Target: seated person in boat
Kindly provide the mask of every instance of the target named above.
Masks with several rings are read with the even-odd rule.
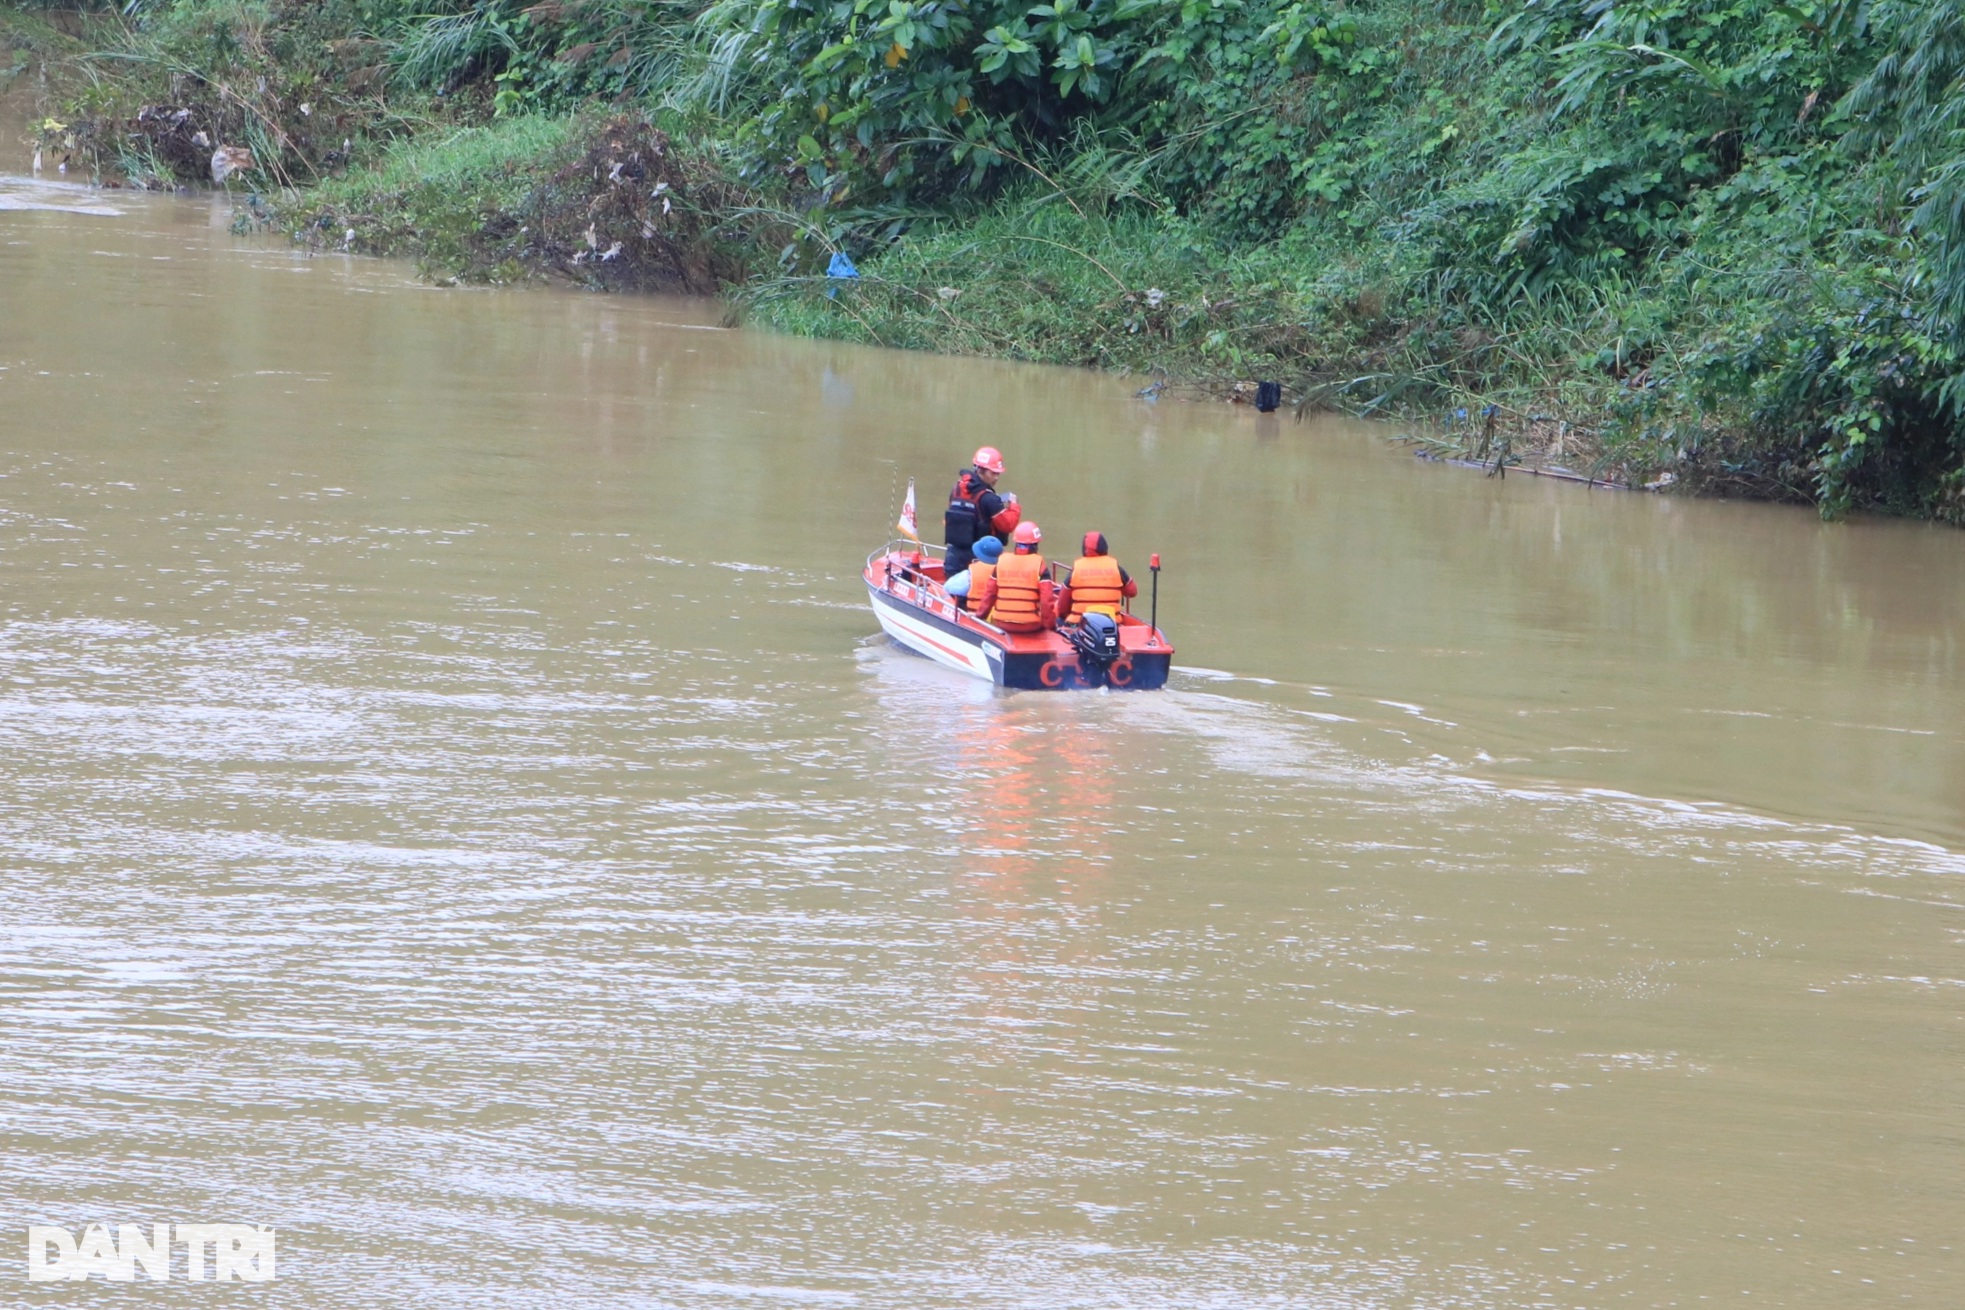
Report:
[[[1043,535],[1035,522],[1024,522],[1015,529],[1013,553],[1001,558],[990,576],[971,595],[971,605],[979,615],[1003,630],[1011,632],[1038,632],[1055,625],[1056,599],[1047,563],[1037,549]]]
[[[1120,564],[1108,554],[1108,543],[1103,533],[1092,531],[1085,534],[1082,545],[1083,554],[1071,567],[1068,584],[1058,591],[1057,609],[1064,623],[1077,623],[1087,611],[1101,613],[1117,619],[1123,599],[1138,596],[1137,584]]]
[[[986,536],[979,539],[974,546],[974,558],[965,571],[947,577],[946,590],[962,609],[972,608],[972,599],[980,589],[982,583],[992,575],[1002,552],[1002,544],[995,536]]]
[[[945,540],[944,577],[950,577],[967,568],[972,558],[974,545],[981,539],[994,534],[1002,545],[1021,520],[1021,509],[1014,494],[998,494],[994,489],[1004,470],[1004,462],[997,448],[986,446],[975,451],[973,466],[957,476],[945,514]]]

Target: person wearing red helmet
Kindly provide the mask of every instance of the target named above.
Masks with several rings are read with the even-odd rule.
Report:
[[[995,535],[1008,546],[1010,536],[1021,520],[1021,509],[1014,494],[999,495],[994,489],[1005,468],[1002,456],[994,447],[984,446],[975,451],[972,467],[960,473],[951,492],[945,516],[945,547],[944,577],[952,577],[970,566],[974,544],[984,536]]]
[[[1084,535],[1082,556],[1072,565],[1068,584],[1058,590],[1057,610],[1065,623],[1076,623],[1088,612],[1097,612],[1116,618],[1123,600],[1138,595],[1137,584],[1109,553],[1105,534],[1092,530]]]
[[[1049,568],[1037,547],[1043,538],[1040,527],[1034,522],[1021,522],[1013,531],[1013,553],[1002,557],[991,574],[971,598],[971,609],[1006,632],[1038,632],[1055,624],[1055,593],[1049,578]]]

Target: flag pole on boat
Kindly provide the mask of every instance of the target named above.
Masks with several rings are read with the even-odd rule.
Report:
[[[1160,640],[1157,625],[1157,602],[1158,578],[1161,566],[1159,553],[1155,552],[1150,555],[1150,568],[1152,576],[1150,635],[1154,642]]]

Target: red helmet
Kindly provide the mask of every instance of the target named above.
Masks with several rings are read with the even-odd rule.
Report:
[[[1042,531],[1036,523],[1027,521],[1019,524],[1015,529],[1013,535],[1013,544],[1025,546],[1034,546],[1042,541]]]
[[[1101,556],[1106,554],[1108,550],[1108,544],[1103,532],[1091,531],[1086,533],[1083,539],[1083,553],[1087,556]]]
[[[1000,453],[995,447],[985,446],[977,450],[972,461],[977,468],[1000,475],[1004,470],[1004,463]]]

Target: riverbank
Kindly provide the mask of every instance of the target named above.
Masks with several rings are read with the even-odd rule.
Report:
[[[622,8],[483,5],[434,17],[334,1],[300,8],[157,0],[130,25],[97,21],[92,82],[73,94],[69,144],[104,181],[160,186],[193,180],[216,144],[249,148],[275,220],[308,244],[415,256],[435,279],[563,278],[606,289],[723,289],[746,320],[778,330],[904,347],[1116,369],[1226,395],[1260,377],[1283,381],[1291,405],[1406,418],[1416,440],[1449,457],[1557,459],[1594,477],[1965,521],[1958,256],[1939,200],[1965,179],[1955,147],[1929,126],[1954,98],[1956,71],[1923,64],[1918,102],[1892,52],[1929,46],[1949,10],[1909,2],[1881,8],[1867,27],[1768,3],[1689,4],[1639,30],[1506,5],[1440,7],[1386,0],[1316,15],[1300,4],[1086,17],[1069,33],[1019,5],[959,40],[896,11],[848,30],[770,0],[670,17]]]

